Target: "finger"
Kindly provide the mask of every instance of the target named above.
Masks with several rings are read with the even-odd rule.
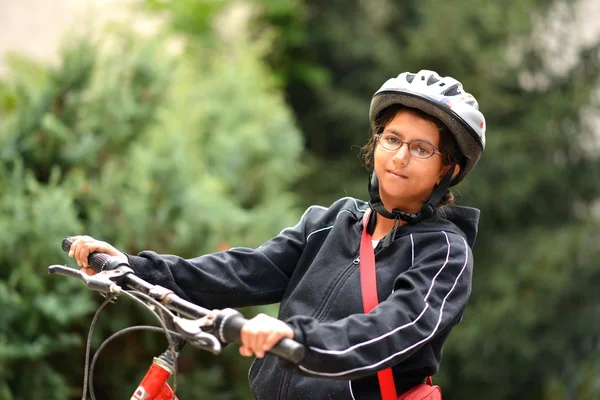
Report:
[[[86,274],[87,275],[91,276],[96,274],[96,272],[91,268],[81,268],[80,270]]]
[[[262,349],[265,353],[266,352],[270,351],[279,341],[285,337],[286,337],[284,333],[280,331],[272,331],[272,332],[268,334],[264,341],[262,345]]]
[[[89,243],[84,241],[81,241],[80,245],[78,245],[78,258],[83,267],[88,268],[89,268],[88,262],[88,258],[90,253]]]
[[[264,357],[264,353],[261,349],[262,347],[262,343],[264,332],[263,332],[259,322],[256,317],[249,321],[249,328],[248,347],[252,349],[253,353],[259,358]]]
[[[90,267],[88,266],[88,258],[90,253],[92,252],[90,244],[93,243],[93,239],[88,237],[83,237],[77,241],[75,253],[78,261],[80,265],[86,268]]]
[[[83,267],[89,268],[89,255],[94,252],[106,252],[102,249],[107,246],[105,243],[94,239],[88,236],[84,236],[78,240],[76,251],[77,258]]]
[[[251,335],[249,331],[249,325],[248,327],[249,322],[246,322],[242,327],[240,334],[241,347],[249,348],[250,338]]]
[[[80,264],[80,260],[78,256],[79,252],[79,249],[84,240],[84,236],[78,236],[73,239],[73,242],[70,251],[78,263],[79,266]]]
[[[76,241],[81,237],[79,236],[71,236],[70,239],[71,243],[68,254],[69,257],[74,257],[74,245]]]
[[[272,332],[276,331],[277,325],[273,323],[279,321],[265,314],[260,313],[255,318],[255,323],[260,327],[258,332],[256,336],[256,340],[254,346],[255,352],[259,358],[265,357],[265,343]]]
[[[248,348],[244,346],[240,346],[239,351],[240,355],[241,355],[245,357],[251,357],[253,354],[253,352]]]
[[[80,237],[73,242],[73,243],[71,247],[71,251],[78,265],[78,266],[83,267],[83,265],[81,263],[79,256],[79,245],[80,247],[82,241]]]
[[[82,242],[80,253],[81,260],[84,264],[85,267],[89,267],[89,257],[93,252],[102,253],[107,253],[104,249],[106,246],[105,242],[98,241],[93,239]]]
[[[263,349],[263,345],[265,340],[268,333],[261,331],[255,335],[255,339],[253,344],[253,348],[254,352],[255,353],[257,358],[262,358],[265,356],[265,352]]]
[[[245,346],[251,350],[254,350],[254,344],[256,337],[255,338],[256,332],[252,320],[249,320],[245,325],[245,331],[246,335],[244,343]]]
[[[255,317],[247,323],[246,331],[247,335],[246,346],[251,350],[253,354],[260,358],[264,357],[264,353],[261,349],[262,345],[262,340],[263,333],[260,322]]]
[[[256,350],[257,354],[260,354],[260,358],[264,357],[267,350],[270,350],[273,346],[269,346],[267,345],[270,335],[276,333],[276,329],[271,325],[267,329],[266,327],[260,332],[256,346]]]

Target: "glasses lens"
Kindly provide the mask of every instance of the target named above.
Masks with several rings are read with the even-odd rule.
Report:
[[[435,149],[431,144],[424,142],[419,141],[415,141],[410,143],[409,148],[411,154],[416,157],[423,158],[427,158],[431,157],[434,153]]]
[[[402,144],[402,142],[396,135],[389,133],[384,133],[380,135],[380,142],[383,147],[388,150],[396,150],[400,148]]]

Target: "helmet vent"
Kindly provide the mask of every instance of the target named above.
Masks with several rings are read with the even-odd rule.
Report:
[[[458,95],[461,93],[459,89],[459,85],[457,84],[451,86],[443,92],[443,95],[448,96],[453,96]]]
[[[413,74],[408,74],[406,77],[406,79],[408,83],[412,83],[413,79],[414,81],[415,75]]]
[[[427,81],[427,86],[431,85],[439,81],[440,80],[434,77],[436,76],[431,75]],[[421,78],[424,80],[424,77]]]

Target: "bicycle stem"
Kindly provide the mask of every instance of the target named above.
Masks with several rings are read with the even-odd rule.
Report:
[[[163,354],[153,359],[153,363],[135,391],[130,400],[178,400],[173,391],[167,382],[170,376],[174,373],[175,367],[175,361],[171,349],[167,349]],[[186,341],[179,340],[177,347],[178,347],[177,354]],[[179,355],[174,354],[175,358]]]

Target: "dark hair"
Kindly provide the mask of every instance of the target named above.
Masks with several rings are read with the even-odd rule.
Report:
[[[382,133],[385,128],[394,118],[399,111],[404,110],[409,110],[413,112],[423,119],[434,123],[440,132],[440,148],[439,150],[442,154],[442,161],[443,165],[448,166],[452,164],[464,165],[464,157],[461,152],[457,142],[454,136],[446,126],[438,119],[420,110],[400,105],[393,105],[384,109],[377,117],[369,140],[361,149],[362,159],[363,163],[368,170],[372,171],[374,167],[374,153],[377,142],[376,135]],[[441,200],[437,207],[454,204],[454,195],[449,188]]]

